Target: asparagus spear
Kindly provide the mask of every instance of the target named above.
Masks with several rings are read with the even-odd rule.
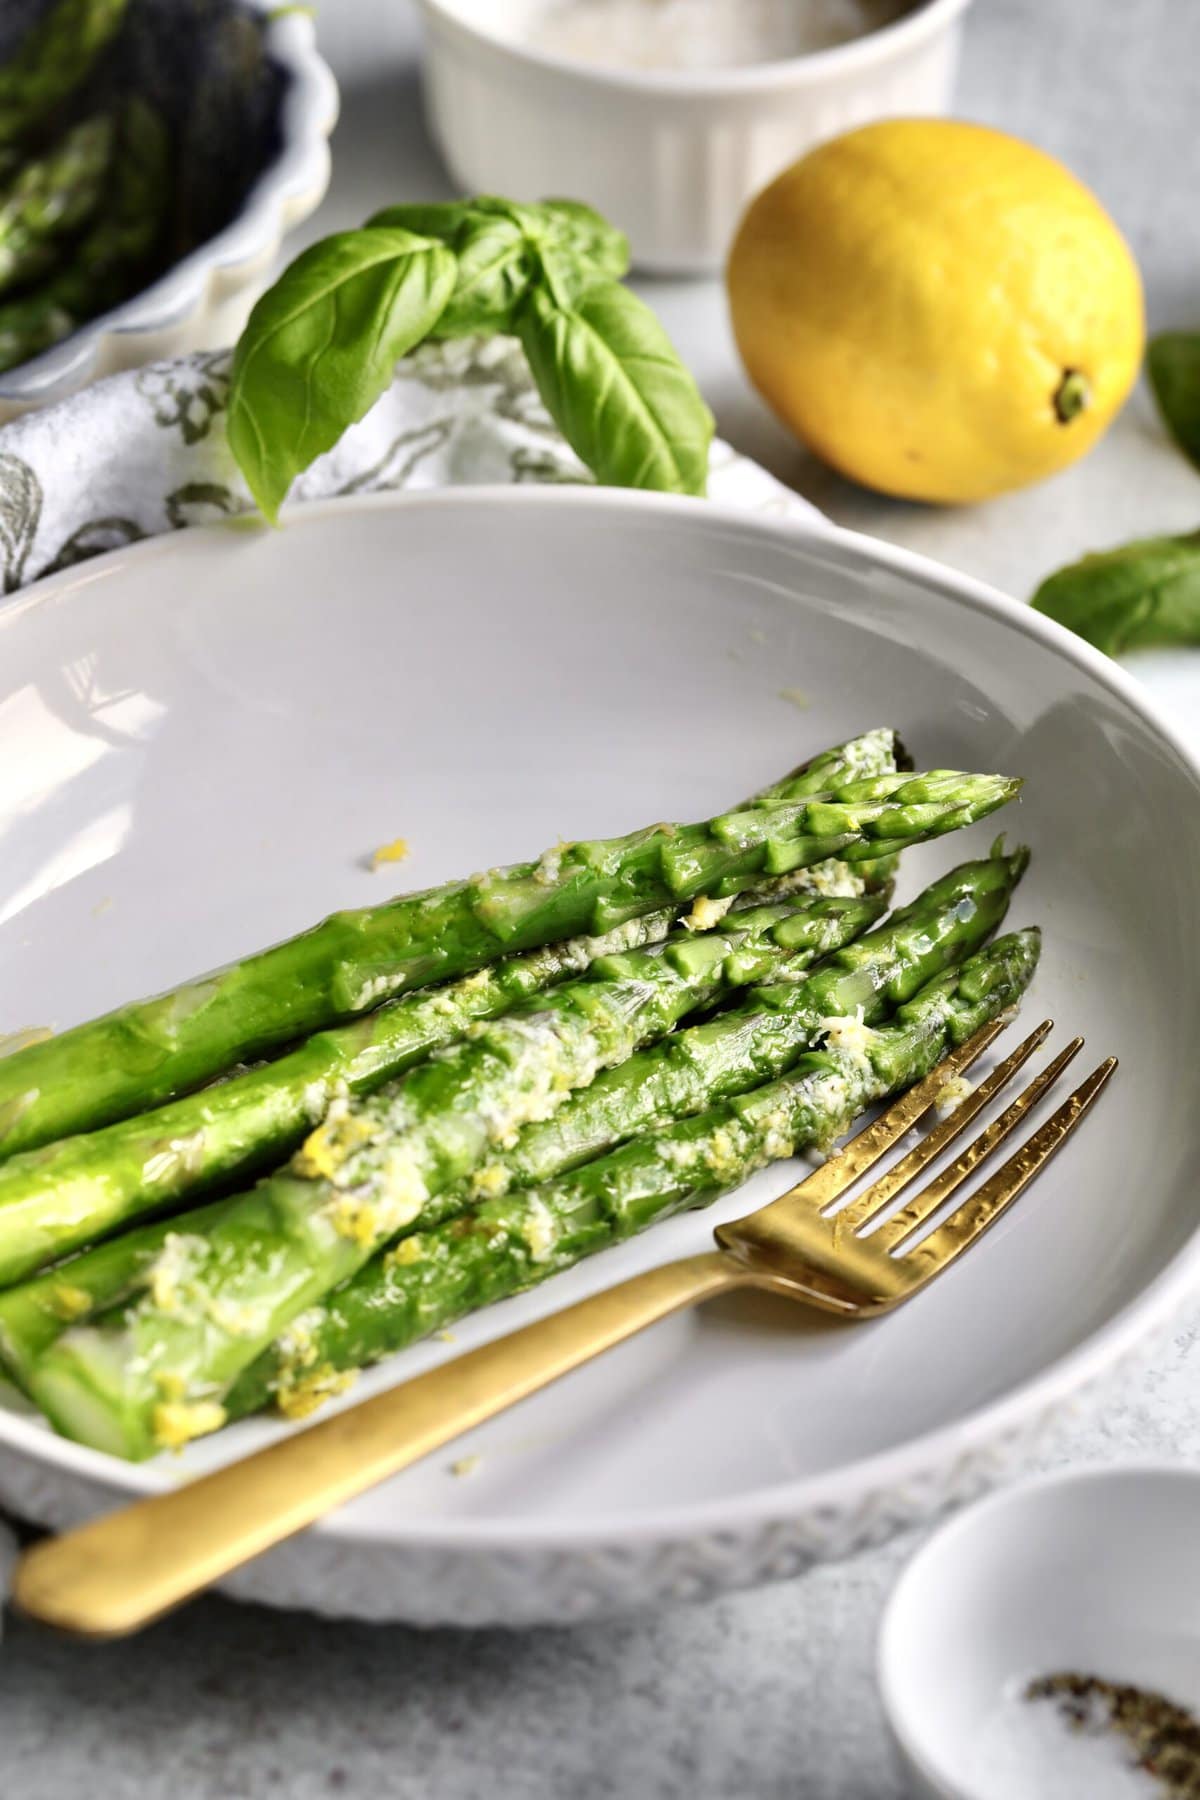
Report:
[[[27,1392],[37,1361],[68,1325],[132,1298],[150,1277],[168,1237],[177,1227],[175,1221],[163,1220],[135,1229],[62,1262],[44,1274],[0,1292],[0,1361],[11,1378]],[[186,1215],[186,1229],[204,1235],[235,1203],[236,1195],[193,1210]]]
[[[323,1116],[334,1095],[367,1095],[464,1034],[477,1021],[489,1019],[622,950],[648,945],[666,936],[676,919],[663,909],[617,928],[602,938],[570,939],[509,959],[444,987],[403,997],[348,1025],[316,1034],[289,1054],[156,1110],[16,1156],[0,1166],[0,1284],[17,1281],[33,1270],[140,1217],[237,1177],[246,1178],[287,1156]],[[768,943],[753,962],[728,961],[724,972],[732,985],[743,972],[758,978],[775,964],[803,966],[818,952],[856,936],[884,909],[882,897],[808,902],[815,915],[811,934],[799,950]],[[737,929],[752,916],[739,912],[728,921]]]
[[[755,794],[749,804],[804,798],[851,781],[887,773],[913,770],[912,758],[896,732],[889,728],[876,728],[811,758],[779,782]],[[774,884],[771,897],[779,898],[787,882],[796,883],[793,891],[808,890],[847,897],[890,889],[899,859],[893,855],[851,866],[834,857],[796,872]]]
[[[211,1394],[223,1390],[296,1313],[355,1272],[373,1251],[405,1227],[431,1198],[532,1118],[548,1116],[573,1090],[734,983],[780,967],[780,952],[818,951],[841,937],[845,910],[863,902],[816,901],[803,908],[774,906],[743,913],[725,929],[700,935],[681,933],[664,945],[600,959],[588,976],[526,1002],[371,1097],[338,1099],[284,1171],[263,1180],[202,1238],[180,1231],[169,1237],[145,1293],[122,1320],[69,1330],[43,1360],[33,1382],[38,1401],[75,1436],[137,1459],[176,1439],[184,1418],[203,1424]]]
[[[274,1403],[289,1417],[305,1416],[330,1395],[343,1390],[351,1373],[447,1325],[469,1312],[538,1283],[593,1253],[685,1209],[706,1206],[767,1164],[808,1147],[829,1148],[863,1109],[924,1077],[951,1048],[1019,999],[1036,969],[1039,933],[1027,930],[1007,936],[927,985],[858,1048],[829,1048],[803,1055],[784,1077],[621,1148],[547,1185],[483,1203],[476,1211],[401,1241],[396,1249],[374,1259],[322,1307],[298,1316],[284,1335],[240,1377],[221,1410],[232,1419]]]
[[[31,1384],[38,1402],[67,1434],[135,1459],[216,1426],[225,1389],[292,1317],[353,1276],[376,1249],[414,1225],[426,1230],[462,1205],[461,1197],[437,1198],[525,1121],[554,1111],[555,1085],[583,1086],[589,1069],[613,1065],[634,1045],[637,1033],[612,1004],[619,997],[612,981],[575,982],[540,1004],[543,1018],[535,1035],[519,1012],[481,1030],[481,1039],[452,1049],[373,1099],[334,1107],[286,1172],[266,1180],[203,1237],[179,1220],[147,1275],[148,1289],[123,1315],[69,1330],[41,1361]],[[760,1029],[783,1040],[786,1062],[830,1029],[826,1008],[837,1000],[851,1007],[858,1034],[863,1009],[907,997],[919,982],[975,948],[996,924],[1025,862],[1020,855],[968,866],[960,878],[936,883],[930,900],[906,910],[898,925],[830,981],[820,974],[792,989],[763,989],[777,1016]],[[691,960],[714,949],[714,934],[686,945]],[[661,1001],[654,1008],[659,1031],[671,1022]],[[634,957],[610,959],[629,975]],[[800,912],[787,924],[790,932],[809,916]]]
[[[79,229],[95,212],[101,196],[113,148],[113,124],[109,117],[102,115],[81,122],[47,155],[26,164],[0,195],[0,291],[35,279],[59,257],[63,240]]]
[[[636,916],[690,900],[729,900],[765,877],[783,875],[835,856],[851,862],[867,861],[982,818],[1013,797],[1021,784],[1006,777],[940,771],[916,776],[898,772],[847,783],[819,796],[763,803],[695,825],[650,827],[623,839],[558,846],[537,860],[329,919],[310,931],[152,1001],[138,1002],[11,1055],[0,1064],[0,1155],[9,1155],[146,1109],[275,1046],[371,1008],[398,993],[470,971],[503,955],[575,934],[599,935]]]
[[[23,38],[15,54],[0,69],[0,144],[9,143],[26,133],[82,82],[122,22],[128,0],[53,0],[51,8]]]
[[[69,335],[84,321],[119,303],[145,275],[163,226],[169,194],[169,140],[162,118],[140,97],[128,97],[119,115],[111,178],[98,219],[73,248],[69,262],[39,288],[0,304],[0,371],[29,360]]]

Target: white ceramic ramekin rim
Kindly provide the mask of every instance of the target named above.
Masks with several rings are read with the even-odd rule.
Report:
[[[918,1601],[921,1590],[935,1578],[936,1567],[947,1551],[971,1536],[988,1537],[990,1523],[1002,1512],[1038,1496],[1076,1490],[1085,1503],[1088,1492],[1119,1482],[1145,1480],[1193,1487],[1200,1495],[1200,1471],[1183,1462],[1171,1462],[1155,1456],[1133,1456],[1111,1464],[1092,1464],[1056,1469],[1014,1482],[955,1513],[930,1534],[907,1563],[888,1598],[878,1632],[875,1664],[877,1685],[887,1723],[906,1768],[931,1792],[948,1800],[975,1800],[969,1790],[955,1784],[947,1767],[934,1765],[915,1731],[911,1711],[900,1695],[894,1673],[904,1648],[900,1637],[904,1612]]]
[[[262,15],[266,54],[288,77],[280,114],[280,148],[248,193],[237,216],[219,232],[185,256],[134,297],[85,324],[62,343],[0,376],[0,407],[20,408],[49,403],[74,391],[102,371],[104,350],[111,338],[169,331],[206,306],[218,287],[227,294],[252,275],[277,248],[287,229],[318,204],[328,184],[330,169],[329,139],[338,115],[338,91],[332,72],[317,50],[313,19],[301,11],[274,14],[269,0],[247,0]]]
[[[919,0],[914,9],[891,23],[838,45],[798,56],[720,68],[650,70],[599,65],[570,59],[463,17],[455,0],[418,0],[423,11],[466,43],[472,43],[562,79],[572,79],[588,85],[653,96],[713,96],[770,91],[787,92],[868,70],[946,30],[970,5],[972,0]]]

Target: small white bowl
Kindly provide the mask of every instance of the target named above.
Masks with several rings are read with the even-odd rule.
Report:
[[[332,72],[317,51],[313,20],[300,11],[272,14],[267,0],[251,0],[264,12],[263,41],[266,56],[283,71],[286,83],[280,110],[278,148],[229,224],[170,267],[149,286],[115,308],[95,318],[48,351],[0,375],[0,424],[34,408],[50,404],[109,374],[193,350],[221,347],[233,341],[271,271],[285,232],[314,211],[327,189],[330,173],[329,137],[337,118],[338,92]]]
[[[1200,1472],[1179,1466],[1141,1465],[1051,1475],[1009,1489],[961,1514],[936,1534],[911,1562],[891,1597],[880,1634],[879,1677],[886,1714],[915,1795],[924,1800],[1061,1800],[1064,1764],[1055,1772],[1059,1739],[1046,1731],[1051,1702],[1027,1703],[1020,1693],[1034,1676],[1067,1670],[1150,1688],[1200,1712]],[[1015,1730],[1026,1745],[1020,1786],[1003,1782]],[[1064,1722],[1060,1747],[1067,1756],[1111,1747],[1074,1743]],[[1039,1784],[1040,1763],[1026,1760],[1049,1742],[1045,1786]]]
[[[531,13],[531,0],[420,0],[427,36],[425,91],[431,127],[455,179],[468,191],[498,192],[527,201],[558,193],[590,202],[629,234],[635,263],[641,268],[673,273],[705,273],[720,268],[744,206],[768,181],[815,144],[879,116],[941,113],[948,107],[957,65],[962,16],[970,0],[925,0],[893,24],[840,46],[789,59],[721,69],[653,71],[599,67],[546,53],[521,40],[521,26]]]

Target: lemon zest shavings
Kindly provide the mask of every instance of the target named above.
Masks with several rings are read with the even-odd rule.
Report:
[[[373,871],[387,865],[400,863],[407,859],[410,853],[409,841],[401,836],[374,849],[370,857],[370,866]]]

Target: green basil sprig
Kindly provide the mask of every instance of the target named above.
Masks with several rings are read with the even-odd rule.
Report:
[[[1108,654],[1117,655],[1132,649],[1200,645],[1200,534],[1142,540],[1111,551],[1092,554],[1048,577],[1033,596],[1033,606]]]
[[[1147,354],[1147,372],[1162,416],[1178,445],[1196,466],[1200,468],[1200,333],[1175,331],[1159,334],[1149,344]]]
[[[619,282],[629,261],[628,241],[593,209],[568,199],[527,205],[485,195],[466,202],[395,206],[378,213],[363,228],[326,239],[301,254],[255,306],[234,353],[228,421],[229,442],[257,503],[272,521],[293,480],[387,391],[396,361],[424,340],[501,333],[519,336],[544,404],[581,460],[605,483],[703,495],[713,423],[710,413],[654,314]]]

